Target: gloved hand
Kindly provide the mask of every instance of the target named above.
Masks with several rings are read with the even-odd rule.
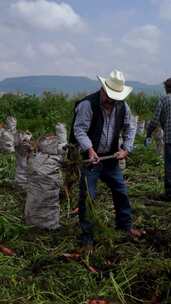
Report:
[[[144,141],[144,146],[147,147],[150,145],[151,145],[152,141],[152,138],[150,137],[146,137]]]

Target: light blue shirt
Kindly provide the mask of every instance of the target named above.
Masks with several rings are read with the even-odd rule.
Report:
[[[81,150],[85,151],[92,147],[93,147],[92,143],[90,139],[87,134],[91,124],[93,113],[91,107],[90,100],[84,100],[77,106],[76,111],[76,117],[74,125],[74,134],[81,148]],[[110,151],[111,146],[115,131],[115,106],[110,114],[106,111],[104,107],[102,107],[102,111],[104,119],[104,123],[103,128],[97,153],[106,153]],[[136,132],[136,124],[134,120],[129,107],[125,101],[126,114],[125,112],[124,123],[122,133],[123,143],[123,147],[130,152],[132,150]]]

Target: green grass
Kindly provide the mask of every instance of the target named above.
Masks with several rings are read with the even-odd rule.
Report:
[[[0,155],[0,239],[3,244],[14,249],[17,255],[11,257],[0,254],[0,303],[41,304],[53,303],[64,304],[85,304],[89,298],[102,297],[111,299],[115,303],[131,304],[144,303],[151,303],[154,296],[160,296],[160,303],[167,304],[171,303],[170,285],[171,277],[171,203],[158,203],[153,199],[148,198],[148,194],[155,195],[163,190],[163,161],[155,155],[154,147],[147,149],[143,148],[141,137],[137,142],[137,147],[127,162],[127,168],[124,173],[128,184],[130,198],[133,209],[133,219],[136,226],[147,230],[147,235],[139,240],[132,240],[124,234],[114,229],[114,220],[115,214],[112,204],[112,200],[110,192],[105,185],[100,183],[98,187],[97,201],[93,207],[93,213],[97,219],[96,231],[97,243],[93,251],[88,250],[81,250],[81,260],[67,260],[62,255],[67,252],[80,251],[78,238],[80,233],[78,217],[68,216],[68,201],[64,199],[61,203],[61,219],[62,229],[57,232],[48,232],[39,230],[24,224],[23,215],[25,200],[25,194],[16,190],[11,181],[14,176],[15,160],[13,155]],[[78,184],[76,184],[71,201],[71,208],[76,206],[78,190]],[[89,265],[97,269],[96,273],[90,272]]]

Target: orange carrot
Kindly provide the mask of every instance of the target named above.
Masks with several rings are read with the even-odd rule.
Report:
[[[15,253],[13,249],[6,247],[2,245],[0,245],[0,253],[1,251],[4,255],[11,256],[15,255]]]

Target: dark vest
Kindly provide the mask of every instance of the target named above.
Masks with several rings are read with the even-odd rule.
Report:
[[[93,115],[90,127],[87,133],[92,142],[94,150],[97,152],[103,128],[104,120],[103,115],[100,104],[100,90],[95,93],[87,96],[79,101],[75,103],[75,110],[79,103],[80,103],[85,100],[89,100],[91,104]],[[106,154],[111,154],[116,152],[117,150],[118,152],[119,139],[120,131],[122,130],[124,122],[125,112],[125,105],[123,101],[114,101],[115,113],[115,128],[113,140],[111,146],[111,150]],[[75,121],[76,115],[76,113],[75,113],[72,124],[69,142],[73,144],[77,144],[77,141],[74,135],[74,129],[73,129]]]

